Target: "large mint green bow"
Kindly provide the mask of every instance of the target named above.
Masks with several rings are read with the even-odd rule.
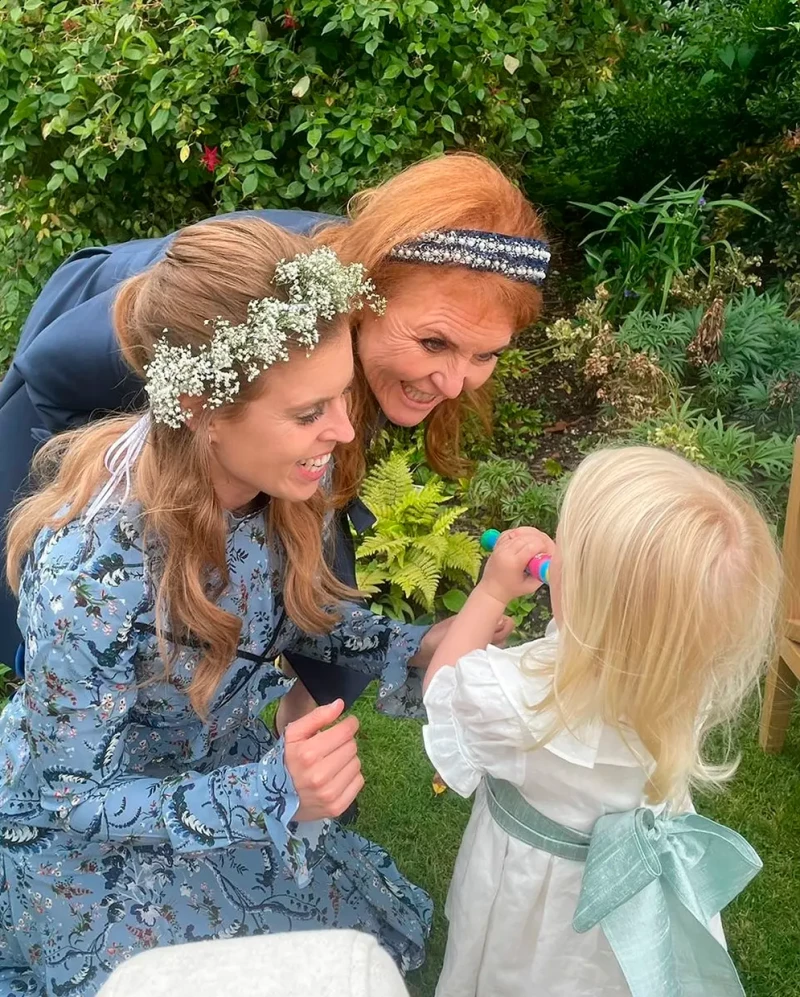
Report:
[[[642,809],[604,816],[596,822],[591,835],[580,897],[573,921],[575,931],[584,932],[600,923],[625,976],[634,997],[733,997],[744,993],[734,966],[724,946],[708,930],[709,921],[737,895],[763,866],[757,854],[740,835],[702,816],[655,817],[649,809]]]

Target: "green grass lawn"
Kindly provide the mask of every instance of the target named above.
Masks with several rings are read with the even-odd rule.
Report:
[[[800,709],[796,713],[785,750],[780,756],[763,755],[757,744],[757,706],[755,702],[742,721],[737,737],[744,757],[737,776],[724,792],[696,799],[698,810],[742,833],[758,851],[765,865],[761,874],[728,909],[724,917],[729,944],[748,997],[800,997]],[[471,805],[450,792],[436,797],[431,788],[432,770],[424,754],[419,724],[389,719],[374,713],[371,698],[365,697],[355,706],[362,723],[360,738],[366,785],[360,800],[359,832],[385,846],[407,876],[429,890],[437,907],[427,964],[407,980],[413,997],[432,997],[444,949],[446,930],[443,907],[451,871]]]

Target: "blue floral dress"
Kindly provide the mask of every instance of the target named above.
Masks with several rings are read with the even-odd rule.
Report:
[[[422,963],[432,906],[425,892],[404,879],[384,850],[333,822],[293,823],[298,798],[284,762],[284,748],[258,717],[266,705],[285,693],[292,683],[273,666],[274,657],[289,648],[381,677],[386,696],[402,691],[408,658],[415,653],[424,629],[399,624],[350,604],[333,632],[318,638],[302,635],[286,616],[281,598],[280,551],[267,539],[263,514],[231,520],[226,544],[231,583],[219,603],[243,620],[239,653],[219,685],[206,721],[193,712],[186,694],[199,653],[194,646],[179,646],[167,677],[155,639],[151,551],[143,550],[138,507],[131,505],[118,512],[107,511],[88,525],[78,521],[39,534],[21,580],[20,625],[26,640],[26,680],[0,718],[0,997],[13,994],[91,997],[117,963],[142,949],[192,940],[319,927],[359,928],[377,936],[405,970]]]

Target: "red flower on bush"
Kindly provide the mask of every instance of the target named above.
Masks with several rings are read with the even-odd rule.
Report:
[[[218,147],[209,147],[204,144],[203,153],[200,158],[200,164],[206,168],[210,172],[214,172],[219,164],[221,156],[219,156]]]
[[[285,9],[282,21],[282,26],[287,30],[294,30],[300,27],[299,19],[295,18],[290,8],[285,8]]]

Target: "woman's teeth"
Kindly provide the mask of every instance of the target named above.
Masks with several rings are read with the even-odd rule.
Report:
[[[416,388],[408,384],[403,384],[402,386],[405,394],[409,399],[417,402],[426,404],[435,401],[438,395],[423,392]]]
[[[312,470],[317,470],[325,466],[331,460],[331,452],[320,456],[299,461],[298,463],[305,468]]]

